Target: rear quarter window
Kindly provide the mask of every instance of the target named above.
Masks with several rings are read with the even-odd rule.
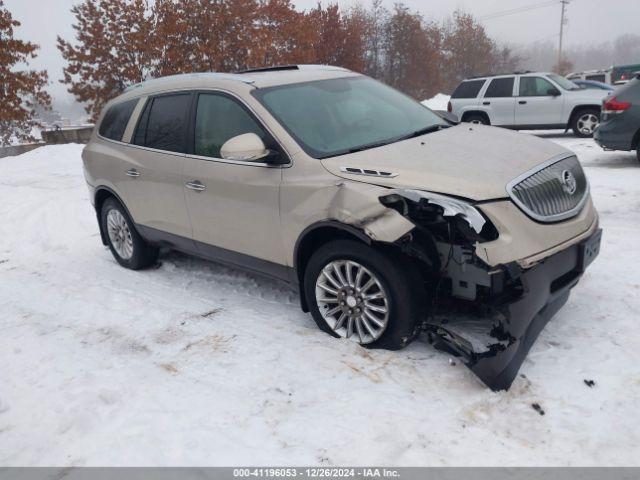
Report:
[[[106,113],[99,127],[99,133],[101,136],[112,140],[121,141],[123,135],[133,111],[138,103],[138,99],[136,99],[116,104],[110,107]]]
[[[480,91],[486,80],[472,80],[463,82],[458,86],[452,94],[451,98],[458,99],[467,99],[476,98]]]

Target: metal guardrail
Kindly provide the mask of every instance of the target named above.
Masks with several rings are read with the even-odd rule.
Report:
[[[28,144],[13,145],[4,147],[0,147],[0,158],[20,155],[27,152],[46,145],[77,143],[86,144],[90,139],[94,126],[86,126],[88,127],[70,128],[65,128],[53,130],[45,130],[41,131],[41,135],[44,142]]]
[[[88,143],[89,140],[94,127],[92,125],[87,127],[65,129],[47,130],[41,132],[42,137],[46,144],[55,144],[78,143]]]

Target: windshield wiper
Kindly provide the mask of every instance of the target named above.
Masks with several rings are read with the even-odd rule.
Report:
[[[450,125],[444,124],[435,124],[413,132],[409,134],[401,136],[391,139],[383,141],[375,142],[351,148],[346,151],[346,153],[354,153],[373,148],[375,148],[391,144],[400,141],[430,133],[446,128],[450,128]]]
[[[399,140],[403,140],[413,138],[424,135],[430,133],[438,131],[445,128],[448,128],[452,125],[444,124],[434,124],[413,132],[405,136],[400,138]]]
[[[347,153],[353,153],[358,152],[369,149],[384,146],[398,141],[402,138],[394,138],[394,139],[376,142],[374,142],[367,144],[351,148],[347,150]]]

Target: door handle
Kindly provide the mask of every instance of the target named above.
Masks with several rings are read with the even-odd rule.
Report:
[[[196,191],[200,192],[205,190],[206,189],[206,185],[202,184],[200,181],[196,180],[185,183],[185,186],[190,189]]]
[[[492,102],[486,101],[482,103],[484,104],[482,105],[490,105],[491,103]]]
[[[134,168],[132,168],[126,171],[126,175],[130,177],[139,177],[140,175],[140,173]]]
[[[527,104],[527,101],[519,101],[518,103],[521,105]]]

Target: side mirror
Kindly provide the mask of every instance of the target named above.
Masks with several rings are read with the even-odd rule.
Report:
[[[267,149],[264,143],[260,137],[254,133],[246,133],[231,138],[222,145],[220,152],[223,159],[239,161],[256,161],[264,158],[271,154],[271,151]]]
[[[556,88],[549,88],[547,91],[547,95],[551,96],[556,97],[561,95],[561,92]]]

